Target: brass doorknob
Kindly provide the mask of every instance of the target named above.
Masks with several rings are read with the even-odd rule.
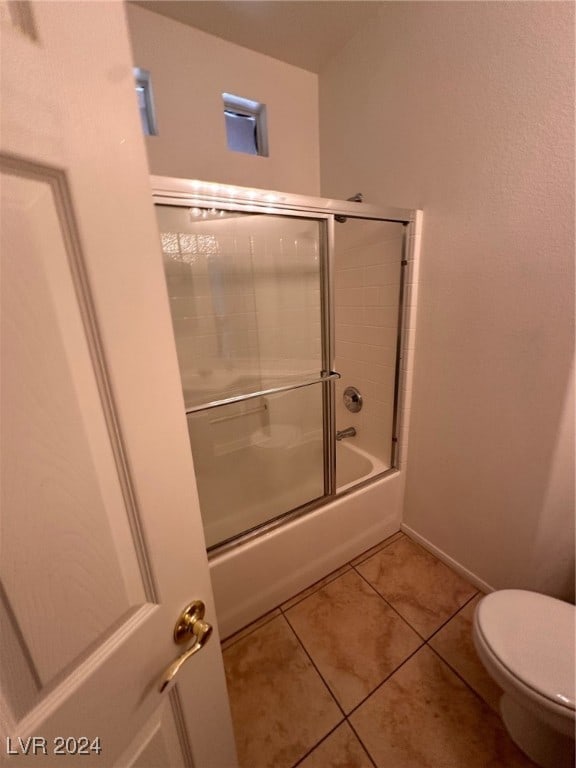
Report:
[[[183,644],[193,638],[195,643],[173,662],[164,673],[159,689],[161,693],[174,678],[184,663],[202,648],[211,636],[213,630],[212,626],[203,620],[205,612],[205,604],[201,601],[197,600],[185,607],[178,618],[173,632],[174,643]]]

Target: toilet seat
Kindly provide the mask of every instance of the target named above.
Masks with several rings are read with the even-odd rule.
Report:
[[[523,590],[502,590],[485,596],[478,606],[476,623],[485,647],[501,670],[520,684],[520,688],[526,687],[539,697],[549,702],[557,712],[557,706],[572,718],[576,710],[575,649],[576,610],[574,606],[551,597]]]

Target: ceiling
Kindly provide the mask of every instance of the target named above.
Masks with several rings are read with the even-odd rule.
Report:
[[[135,4],[177,21],[184,23],[229,41],[313,72],[318,73],[336,52],[343,47],[356,31],[378,13],[381,2],[373,0],[291,0],[138,0]]]

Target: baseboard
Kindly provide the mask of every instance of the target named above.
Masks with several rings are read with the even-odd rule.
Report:
[[[486,593],[496,591],[493,587],[478,576],[466,568],[453,558],[404,523],[401,523],[401,530],[410,538],[427,550],[433,554],[440,560],[445,563],[482,591]]]

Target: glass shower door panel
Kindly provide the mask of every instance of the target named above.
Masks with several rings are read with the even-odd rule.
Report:
[[[404,234],[403,223],[348,218],[346,222],[336,224],[334,258],[335,292],[335,365],[342,377],[336,384],[336,431],[354,427],[356,434],[338,441],[336,449],[336,474],[337,490],[385,471],[392,466],[395,418],[396,374]],[[362,410],[353,413],[345,407],[344,392],[348,387],[354,387],[362,394]]]
[[[322,220],[313,217],[250,213],[165,204],[156,206],[167,283],[204,528],[209,549],[325,495],[324,390],[326,383],[302,384],[320,378],[323,366],[321,279]],[[264,395],[256,393],[287,386],[300,388]],[[234,398],[236,402],[213,405]]]
[[[186,409],[233,396],[255,392],[282,384],[316,378],[322,371],[320,221],[310,218],[231,212],[222,210],[183,206],[156,205],[165,270]]]
[[[322,383],[276,394],[258,397],[190,414],[187,418],[207,547],[211,548],[263,524],[324,495],[323,412]]]

